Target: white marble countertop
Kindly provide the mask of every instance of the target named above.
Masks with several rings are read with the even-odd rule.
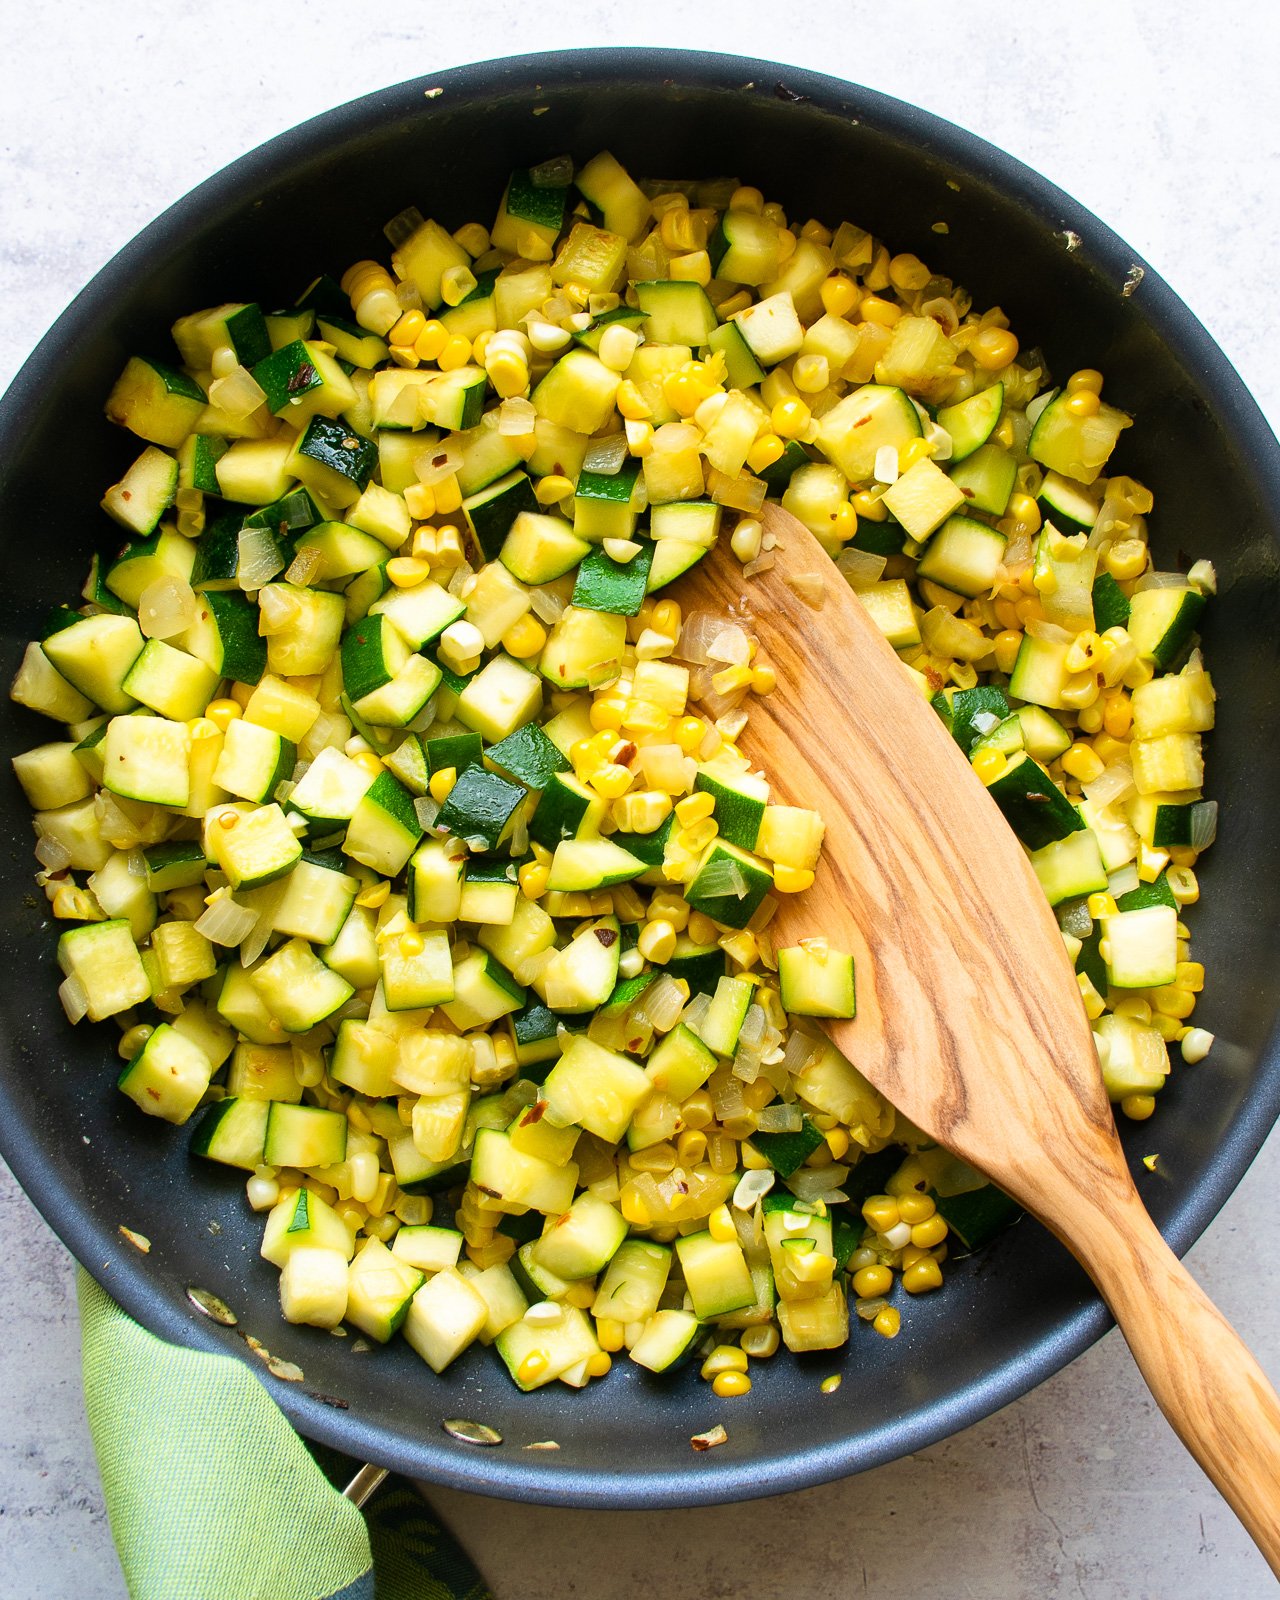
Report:
[[[626,43],[731,49],[844,75],[948,116],[1043,171],[1114,226],[1178,289],[1222,344],[1274,422],[1280,418],[1280,303],[1272,287],[1280,237],[1280,123],[1274,83],[1280,8],[1247,0],[1209,16],[1194,0],[1078,0],[1068,8],[1002,4],[847,6],[830,23],[756,0],[651,1],[637,14],[611,0],[532,10],[506,0],[454,14],[402,6],[359,8],[323,0],[270,16],[249,0],[223,0],[214,8],[188,0],[52,0],[42,7],[7,6],[0,76],[0,388],[80,285],[149,219],[229,159],[314,112],[419,72],[526,49]],[[833,1592],[928,1600],[1077,1596],[1082,1600],[1137,1600],[1177,1593],[1181,1600],[1247,1600],[1274,1592],[1264,1566],[1229,1511],[1186,1456],[1142,1387],[1123,1342],[1113,1333],[1064,1372],[1003,1412],[932,1448],[853,1480],[746,1506],[649,1515],[543,1510],[439,1492],[434,1501],[479,1561],[500,1600],[619,1600],[652,1592],[683,1600],[809,1598]],[[110,1600],[123,1595],[83,1416],[71,1261],[0,1167],[0,1315],[6,1424],[0,1435],[0,1589],[13,1600]],[[1273,1292],[1280,1236],[1268,1225],[1280,1176],[1280,1144],[1274,1138],[1188,1261],[1275,1380],[1280,1378],[1280,1307]],[[251,43],[265,23],[276,46],[263,54]]]

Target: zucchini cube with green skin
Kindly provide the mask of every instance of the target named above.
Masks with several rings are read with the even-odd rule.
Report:
[[[379,1239],[369,1238],[351,1261],[348,1270],[348,1296],[346,1320],[379,1343],[387,1343],[405,1322],[414,1296],[424,1282],[424,1274],[398,1257]]]
[[[675,1242],[675,1249],[696,1316],[702,1321],[741,1309],[754,1303],[756,1294],[749,1269],[741,1248],[736,1240],[720,1241],[706,1232],[684,1236]]]
[[[596,1297],[590,1309],[592,1316],[598,1320],[607,1317],[626,1323],[642,1321],[656,1313],[671,1270],[672,1254],[670,1247],[646,1239],[628,1238],[623,1241],[611,1258],[598,1285]]]
[[[538,676],[505,654],[498,654],[468,681],[458,697],[457,717],[468,727],[481,734],[488,744],[498,743],[524,724],[534,719],[542,707],[542,686]]]
[[[288,1033],[305,1033],[345,1004],[355,992],[348,982],[319,959],[309,944],[293,937],[252,971],[251,980],[266,1005]],[[313,1163],[281,1162],[286,1165],[307,1165]]]
[[[294,477],[292,448],[288,437],[265,439],[242,439],[234,441],[220,458],[215,469],[219,494],[228,501],[251,506],[264,506],[274,503],[289,489]]]
[[[646,1320],[639,1336],[629,1350],[630,1360],[655,1373],[663,1373],[671,1370],[690,1357],[702,1332],[702,1324],[694,1313],[675,1309],[657,1310]]]
[[[567,758],[536,723],[530,722],[517,729],[505,739],[491,746],[486,753],[488,759],[499,772],[536,792],[544,792],[555,774],[571,771],[571,764]]]
[[[517,469],[463,500],[462,509],[477,545],[485,561],[492,561],[498,558],[518,516],[537,513],[538,505],[528,473]]]
[[[531,232],[551,251],[563,227],[569,192],[567,186],[539,184],[530,169],[517,169],[511,173],[491,234],[495,247],[519,256],[523,254],[521,246]]]
[[[406,1341],[436,1373],[442,1372],[480,1335],[488,1319],[489,1305],[468,1279],[451,1267],[436,1272],[413,1295],[403,1326]]]
[[[180,647],[202,661],[219,676],[246,684],[256,684],[265,672],[267,660],[267,641],[257,633],[258,608],[238,591],[199,593],[197,619],[177,638]]]
[[[605,687],[620,675],[622,658],[626,645],[626,619],[611,613],[570,605],[554,626],[537,664],[540,674],[556,689]]]
[[[84,994],[88,1019],[96,1022],[137,1005],[150,998],[151,986],[127,921],[112,920],[74,927],[61,935],[58,945],[58,962],[68,980],[74,980]]]
[[[463,1236],[458,1230],[428,1224],[403,1226],[397,1233],[392,1245],[393,1253],[413,1266],[427,1273],[435,1273],[445,1271],[457,1265],[464,1241]]]
[[[1170,1068],[1167,1046],[1155,1028],[1128,1017],[1107,1014],[1097,1019],[1094,1029],[1106,1043],[1105,1059],[1102,1066],[1103,1082],[1110,1100],[1117,1103],[1132,1094],[1155,1094],[1163,1088]]]
[[[302,845],[277,804],[255,807],[223,807],[206,820],[205,843],[211,857],[226,875],[233,889],[252,889],[271,882],[291,871],[302,855]],[[223,820],[228,813],[237,817],[234,826],[226,827]]]
[[[391,1034],[358,1019],[344,1019],[339,1025],[329,1068],[331,1079],[369,1098],[392,1098],[398,1093],[393,1074],[398,1058],[398,1041]]]
[[[652,1086],[644,1070],[625,1056],[594,1043],[583,1034],[573,1038],[543,1084],[542,1095],[548,1106],[547,1115],[561,1125],[576,1125],[614,1144],[620,1141],[637,1109],[648,1098]]]
[[[228,724],[213,778],[216,785],[239,798],[259,803],[271,800],[279,783],[292,774],[296,758],[296,746],[276,732],[240,717]]]
[[[192,541],[167,528],[162,528],[152,536],[134,541],[125,547],[111,564],[104,578],[107,589],[127,606],[136,610],[146,589],[159,578],[171,576],[188,582],[195,570],[196,548]]]
[[[819,1297],[802,1300],[779,1300],[777,1308],[778,1320],[784,1343],[789,1350],[796,1353],[809,1351],[841,1348],[848,1343],[849,1323],[847,1298],[840,1283],[835,1282]]]
[[[95,710],[93,702],[68,682],[55,667],[40,643],[33,640],[27,644],[22,661],[10,687],[9,697],[17,704],[59,722],[74,723],[81,721]]]
[[[465,614],[466,604],[432,581],[428,580],[409,589],[394,588],[373,602],[370,608],[370,617],[381,616],[388,620],[412,650],[419,651],[432,642],[449,626]]]
[[[353,504],[367,485],[377,462],[377,446],[370,440],[354,432],[342,422],[327,417],[313,416],[289,457],[289,468],[295,476],[335,506],[344,507]]]
[[[755,851],[768,802],[769,786],[766,781],[753,775],[744,767],[726,762],[712,762],[699,768],[695,781],[695,792],[710,793],[715,803],[714,817],[719,828],[720,837],[745,850]]]
[[[490,861],[473,859],[468,865],[460,897],[459,920],[484,927],[509,925],[513,919],[519,896],[515,865],[498,859]]]
[[[289,796],[289,808],[308,820],[317,836],[334,831],[349,823],[360,801],[374,781],[370,773],[337,748],[322,749]]]
[[[478,851],[495,851],[517,809],[525,800],[526,792],[524,788],[480,767],[466,768],[459,777],[437,816],[436,825],[467,841],[470,849]]]
[[[917,567],[917,575],[953,592],[971,598],[990,592],[997,580],[1007,541],[999,530],[968,515],[951,515],[932,538]]]
[[[295,1104],[301,1102],[302,1088],[294,1069],[292,1048],[288,1045],[265,1045],[242,1042],[235,1046],[227,1080],[228,1091],[234,1097],[247,1100],[280,1101]]]
[[[212,1075],[212,1065],[205,1053],[167,1024],[162,1023],[152,1032],[139,1052],[124,1069],[118,1080],[118,1087],[146,1113],[180,1125],[187,1121],[205,1093]]]
[[[453,974],[454,998],[440,1007],[452,1024],[461,1031],[487,1027],[498,1019],[521,1009],[526,1001],[526,992],[501,965],[484,950],[474,950],[455,966]]]
[[[672,539],[667,539],[655,545],[649,570],[647,585],[647,593],[652,594],[682,576],[703,559],[707,552],[707,547],[688,541]]]
[[[573,531],[576,536],[596,545],[606,537],[625,539],[633,536],[638,515],[634,502],[640,464],[637,458],[626,459],[612,474],[584,468],[578,475],[574,493]]]
[[[931,459],[925,458],[911,465],[885,492],[881,500],[911,538],[922,542],[965,504],[965,496]]]
[[[616,286],[625,268],[628,241],[622,236],[583,221],[575,222],[568,236],[555,256],[552,266],[552,281],[558,285],[570,283],[579,284],[592,293],[607,293]]]
[[[595,1009],[606,1001],[616,985],[621,946],[621,932],[616,918],[608,917],[598,920],[582,930],[546,964],[537,981],[549,1009],[564,1014],[578,1014]]]
[[[105,410],[108,420],[125,427],[150,443],[172,449],[178,447],[195,426],[208,401],[198,384],[179,369],[141,357],[134,357],[129,360],[107,399]]]
[[[234,964],[226,966],[216,1004],[217,1015],[247,1040],[264,1045],[273,1045],[279,1043],[285,1030],[269,1010],[251,979],[251,969]]]
[[[508,1133],[498,1129],[485,1128],[477,1131],[470,1168],[471,1182],[500,1202],[503,1209],[516,1210],[532,1209],[547,1215],[559,1216],[568,1210],[573,1200],[579,1169],[574,1162],[558,1165],[513,1148]]]
[[[717,1063],[711,1047],[685,1024],[680,1023],[666,1035],[650,1054],[645,1063],[644,1072],[652,1088],[677,1103],[681,1103],[703,1086],[716,1069]]]
[[[161,923],[152,933],[152,950],[157,960],[161,985],[164,990],[179,991],[213,977],[216,971],[216,957],[212,943],[188,921],[174,920]],[[154,923],[154,911],[150,910],[148,920]]]
[[[548,1122],[543,1113],[543,1103],[536,1102],[517,1115],[507,1129],[513,1149],[535,1155],[556,1165],[564,1165],[570,1160],[582,1131],[575,1127],[560,1128]]]
[[[895,650],[904,650],[920,644],[921,637],[918,617],[908,584],[903,579],[883,580],[857,593],[858,598],[879,630]]]
[[[1076,416],[1068,407],[1069,395],[1063,394],[1042,409],[1031,432],[1027,447],[1029,456],[1043,466],[1086,486],[1093,484],[1105,466],[1123,430],[1132,425],[1132,417],[1103,402],[1095,414],[1088,417]]]
[[[398,939],[383,943],[381,957],[381,977],[384,1001],[389,1012],[431,1007],[454,1000],[455,988],[448,936],[442,932],[427,931],[418,936],[423,940],[423,949],[415,955],[402,954]]]
[[[1191,641],[1206,603],[1205,595],[1187,587],[1150,589],[1134,594],[1130,601],[1129,633],[1141,656],[1161,669],[1170,667]]]
[[[124,679],[146,643],[134,617],[102,614],[85,618],[57,631],[42,641],[41,648],[51,664],[66,682],[107,713],[118,714],[130,710],[137,702],[123,687]]]
[[[540,1265],[568,1282],[593,1277],[605,1267],[627,1236],[628,1225],[616,1207],[600,1199],[588,1190],[576,1197],[568,1211],[556,1219],[534,1244],[532,1254]]]
[[[999,423],[1004,401],[1004,385],[998,381],[952,405],[941,408],[937,415],[938,424],[950,435],[952,442],[951,463],[957,463],[968,458],[986,442]]]
[[[764,1157],[779,1175],[785,1178],[794,1174],[824,1141],[822,1130],[810,1119],[805,1117],[799,1130],[754,1134],[750,1141],[758,1154]]]
[[[432,309],[440,307],[443,301],[441,283],[443,274],[449,267],[469,265],[470,257],[442,225],[428,218],[393,251],[393,263],[399,276],[411,282],[418,290],[425,305]]]
[[[252,375],[264,392],[269,410],[299,428],[315,416],[337,418],[355,402],[355,389],[335,359],[312,342],[296,340],[281,347],[253,366]]]
[[[1085,824],[1077,809],[1043,769],[1028,755],[1023,753],[1014,757],[1000,774],[987,785],[989,792],[1022,842],[1032,850],[1041,849],[1072,832],[1084,830]]]
[[[341,857],[332,855],[322,858],[302,859],[283,881],[283,888],[271,914],[272,931],[320,945],[329,945],[337,938],[350,912],[359,887],[358,879],[340,868]]]
[[[517,1387],[527,1393],[561,1377],[567,1382],[578,1368],[585,1372],[586,1363],[601,1350],[586,1314],[576,1306],[561,1305],[559,1323],[531,1322],[524,1317],[505,1328],[495,1341],[495,1347]],[[526,1365],[527,1357],[535,1353],[546,1359],[546,1364],[533,1363],[534,1376]]]
[[[178,808],[186,807],[191,793],[188,765],[191,740],[188,725],[163,718],[138,715],[114,717],[108,725],[103,747],[103,783],[112,792],[130,799]]]
[[[549,583],[571,571],[591,549],[590,541],[581,537],[560,517],[539,512],[521,511],[511,524],[499,552],[499,558],[506,569],[520,581],[533,585]]]
[[[355,1247],[345,1223],[335,1210],[322,1199],[305,1188],[287,1190],[268,1215],[260,1251],[262,1258],[281,1269],[296,1249],[331,1249],[339,1252],[345,1262],[350,1260]]]
[[[359,800],[352,815],[342,847],[345,854],[386,877],[393,878],[405,867],[423,834],[410,794],[388,771],[382,771]]]
[[[732,1057],[736,1049],[739,1035],[754,996],[754,986],[747,979],[724,976],[717,983],[710,1008],[698,1026],[698,1036],[708,1049],[723,1057]]]
[[[270,1101],[228,1097],[207,1107],[192,1136],[191,1148],[192,1154],[251,1173],[262,1163]]]
[[[588,350],[575,347],[561,357],[536,387],[531,397],[538,416],[567,429],[588,435],[598,432],[611,419],[621,374],[613,371]]]
[[[1177,961],[1177,911],[1168,905],[1156,904],[1136,909],[1121,911],[1101,919],[1102,941],[1099,949],[1106,966],[1108,981],[1113,988],[1155,988],[1175,982]]]
[[[529,826],[530,838],[553,852],[563,839],[589,839],[597,837],[607,808],[603,799],[566,769],[550,776]]]
[[[159,639],[153,638],[147,641],[123,682],[124,691],[162,717],[185,722],[201,716],[217,688],[221,676],[202,660]]]
[[[465,855],[450,852],[459,848],[437,839],[429,839],[420,845],[411,858],[408,871],[408,915],[417,924],[445,924],[459,920]]]
[[[1108,878],[1097,836],[1090,828],[1071,833],[1031,854],[1031,864],[1051,906],[1057,906],[1066,900],[1106,891]]]
[[[57,741],[41,745],[14,757],[11,765],[32,810],[50,810],[82,800],[94,791],[93,781],[81,760],[76,756],[77,745],[70,741]]]
[[[588,892],[636,879],[648,870],[647,864],[610,839],[563,840],[555,847],[547,885],[550,890],[561,892]]]
[[[525,1071],[524,1075],[536,1079],[546,1074],[535,1069],[544,1068],[546,1063],[557,1059],[561,1053],[558,1016],[540,1001],[535,999],[529,1001],[521,1010],[511,1015],[509,1022],[517,1062]]]
[[[264,1161],[273,1166],[306,1169],[332,1166],[346,1159],[347,1123],[343,1113],[317,1107],[272,1100],[270,1104],[264,1148]]]
[[[899,450],[922,433],[919,416],[909,396],[900,388],[871,384],[860,387],[842,399],[819,419],[817,448],[844,473],[851,483],[867,482],[873,477],[876,453],[883,447],[891,446]]]
[[[968,510],[985,512],[998,517],[1005,514],[1016,483],[1018,463],[1013,454],[993,437],[963,461],[950,467],[951,479],[964,496]]]
[[[647,197],[622,166],[609,152],[600,152],[575,174],[574,183],[580,193],[602,214],[605,227],[630,241],[636,239],[651,217],[651,207]]]
[[[1005,693],[997,686],[979,686],[969,690],[945,690],[934,696],[930,703],[967,756],[977,741],[1011,715]]]
[[[743,928],[749,923],[772,885],[773,879],[768,866],[755,855],[717,837],[711,841],[700,862],[694,877],[685,889],[685,898],[692,907],[728,927]]]
[[[853,1018],[856,1010],[853,957],[843,952],[797,946],[779,950],[777,954],[780,994],[784,1009],[792,1014],[832,1018]]]
[[[499,1264],[471,1276],[467,1280],[486,1302],[487,1313],[485,1325],[478,1337],[483,1345],[491,1345],[500,1334],[522,1318],[529,1303],[507,1264]]]
[[[637,617],[648,591],[651,569],[657,548],[652,542],[644,542],[637,553],[627,562],[617,561],[602,548],[592,550],[580,564],[571,603],[578,608],[625,617]]]
[[[130,467],[120,482],[108,490],[101,503],[103,510],[117,522],[134,534],[145,536],[153,532],[164,513],[172,503],[178,486],[179,465],[172,456],[155,447],[148,447]]]

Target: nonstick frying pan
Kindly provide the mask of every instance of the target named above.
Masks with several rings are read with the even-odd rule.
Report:
[[[509,171],[567,151],[580,160],[608,147],[638,176],[738,176],[783,201],[792,217],[849,218],[1006,308],[1025,344],[1039,343],[1058,376],[1087,364],[1106,372],[1109,398],[1138,416],[1115,459],[1156,491],[1155,544],[1162,565],[1207,554],[1220,574],[1203,639],[1220,697],[1209,768],[1221,808],[1220,841],[1206,859],[1193,934],[1210,986],[1196,1019],[1220,1038],[1207,1064],[1176,1069],[1156,1120],[1127,1141],[1148,1208],[1179,1251],[1191,1245],[1229,1195],[1280,1112],[1280,1060],[1272,1033],[1280,998],[1280,937],[1273,909],[1280,871],[1272,798],[1280,784],[1277,689],[1280,450],[1254,402],[1198,321],[1124,243],[1069,197],[1000,151],[929,115],[870,91],[814,74],[729,56],[617,49],[522,57],[445,72],[359,99],[274,140],[211,179],[152,224],[95,278],[37,348],[0,405],[0,668],[11,674],[49,606],[78,592],[92,550],[118,542],[96,503],[132,457],[131,440],[102,419],[103,397],[131,352],[165,353],[175,315],[233,297],[288,303],[316,273],[386,249],[381,224],[410,204],[454,227],[491,212]],[[1067,1253],[1029,1221],[949,1271],[945,1290],[911,1305],[892,1344],[857,1328],[846,1351],[771,1361],[746,1401],[719,1404],[691,1370],[659,1380],[624,1362],[589,1390],[518,1394],[491,1354],[475,1348],[439,1379],[402,1343],[375,1350],[279,1319],[275,1272],[257,1257],[260,1229],[233,1174],[188,1158],[184,1134],[140,1116],[117,1090],[113,1029],[67,1026],[56,998],[55,930],[35,884],[28,809],[6,763],[0,834],[0,1150],[51,1226],[129,1312],[165,1339],[254,1359],[239,1335],[251,1333],[305,1374],[297,1384],[262,1376],[300,1430],[350,1454],[466,1490],[536,1501],[619,1508],[719,1502],[795,1489],[873,1466],[927,1445],[1014,1399],[1075,1357],[1110,1325],[1103,1305]],[[5,758],[49,736],[48,724],[6,704],[0,719]],[[504,1444],[484,1451],[444,1433],[444,1418],[466,1418],[498,1429]],[[192,1304],[191,1286],[218,1294],[239,1316],[235,1329],[211,1321]],[[722,1419],[729,1444],[695,1455],[688,1439]],[[118,1233],[122,1223],[152,1240],[144,1256]],[[1158,1173],[1139,1167],[1155,1128]],[[828,1373],[844,1375],[835,1395],[818,1391]],[[551,1438],[558,1452],[525,1452],[524,1444]]]

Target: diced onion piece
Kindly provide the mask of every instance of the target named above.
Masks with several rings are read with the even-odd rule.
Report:
[[[881,578],[888,559],[884,556],[847,545],[836,558],[836,565],[856,592],[872,588]]]
[[[685,993],[680,983],[669,975],[663,974],[647,987],[630,1010],[630,1018],[640,1026],[649,1026],[658,1032],[669,1032],[680,1018],[685,1002]]]
[[[496,410],[496,421],[499,434],[510,437],[524,437],[534,432],[537,414],[532,402],[528,398],[518,396],[505,399]],[[494,413],[486,413],[487,420]]]
[[[210,383],[208,393],[210,402],[236,421],[243,420],[266,403],[266,394],[249,371],[241,365],[236,365],[231,371]]]
[[[1025,631],[1027,635],[1044,642],[1069,645],[1074,641],[1075,635],[1054,623],[1045,620],[1033,619],[1026,624]]]
[[[298,551],[285,573],[285,580],[300,587],[308,587],[324,566],[324,557],[320,549],[311,544]]]
[[[875,479],[880,483],[891,485],[897,482],[900,472],[897,446],[885,445],[877,449],[874,459],[873,471]]]
[[[404,209],[384,225],[383,231],[394,250],[406,242],[423,224],[425,220],[418,208],[410,206]]]
[[[725,630],[724,618],[714,613],[702,611],[689,613],[684,619],[673,655],[677,660],[697,665],[706,665],[710,658],[710,646]]]
[[[34,851],[35,856],[49,873],[57,874],[69,865],[72,855],[62,840],[52,834],[38,832],[37,842]]]
[[[310,763],[325,748],[340,748],[350,735],[350,722],[340,714],[321,711],[306,734],[300,740],[297,748],[300,761]]]
[[[455,442],[442,440],[435,443],[414,458],[413,467],[419,482],[426,486],[431,486],[455,474],[462,464],[463,457],[461,449]]]
[[[691,998],[683,1010],[680,1019],[681,1023],[692,1031],[697,1033],[709,1013],[712,1001],[711,996],[705,993],[699,993]]]
[[[819,1201],[828,1202],[832,1199],[850,1173],[846,1165],[833,1164],[822,1168],[802,1167],[787,1180],[787,1186],[797,1198],[811,1203]],[[903,1243],[910,1242],[908,1230],[908,1239]]]
[[[745,630],[736,624],[724,625],[707,646],[707,660],[734,665],[746,665],[751,659],[751,641]]]
[[[244,592],[251,592],[263,589],[285,564],[274,536],[265,528],[243,528],[238,535],[237,583]],[[267,630],[260,627],[260,632],[265,634]]]
[[[229,895],[221,895],[214,899],[194,925],[196,930],[214,943],[228,947],[238,946],[248,937],[260,920],[259,912],[239,904]]]
[[[760,1132],[799,1132],[803,1125],[803,1117],[798,1106],[793,1103],[782,1102],[766,1106],[757,1113],[757,1124]]]
[[[185,630],[195,621],[197,606],[194,592],[189,584],[174,574],[167,574],[158,578],[143,591],[138,602],[138,623],[141,631],[147,638],[168,639]]]
[[[752,578],[760,573],[772,569],[776,563],[776,556],[770,552],[762,555],[755,560],[747,564],[743,569],[743,577]]]
[[[540,621],[552,626],[561,619],[566,608],[566,602],[564,598],[548,588],[535,586],[530,592],[531,608]]]
[[[745,898],[748,888],[745,877],[737,863],[728,857],[722,857],[710,862],[700,875],[699,892],[704,898],[715,898],[731,894],[740,899]]]
[[[1067,902],[1057,908],[1058,923],[1062,932],[1082,940],[1087,938],[1093,932],[1093,919],[1088,909],[1086,898]]]
[[[428,831],[433,830],[441,807],[440,803],[430,795],[414,797],[413,805],[419,825]]]
[[[1162,589],[1179,589],[1188,587],[1188,577],[1180,572],[1151,570],[1139,577],[1134,584],[1134,593]]]
[[[1103,807],[1117,803],[1129,797],[1135,789],[1132,769],[1127,762],[1116,762],[1106,768],[1098,778],[1082,785],[1083,793],[1092,805]]]
[[[551,158],[529,169],[530,183],[537,188],[562,188],[567,186],[573,181],[574,169],[572,158],[566,155]]]
[[[764,481],[745,473],[736,477],[731,477],[711,467],[707,475],[707,488],[711,499],[720,505],[748,513],[758,512],[763,505],[767,494],[767,486]]]
[[[74,975],[68,975],[59,986],[58,995],[70,1023],[76,1024],[88,1013],[88,999],[87,992],[81,979]]]
[[[1129,862],[1108,875],[1108,891],[1114,898],[1129,893],[1141,885],[1136,865]]]
[[[1204,849],[1216,841],[1218,822],[1218,801],[1203,801],[1193,804],[1190,821],[1190,833],[1191,847],[1198,851]]]
[[[786,578],[787,586],[794,592],[813,610],[821,610],[825,602],[826,594],[826,581],[819,573],[798,573],[790,575]]]
[[[773,1187],[776,1180],[776,1173],[769,1169],[753,1169],[744,1173],[735,1190],[732,1199],[732,1204],[735,1209],[749,1212]]]
[[[1027,423],[1033,427],[1045,409],[1057,396],[1060,390],[1053,388],[1036,397],[1027,404],[1025,412]]]
[[[616,475],[627,458],[628,448],[625,431],[590,440],[582,462],[584,470],[609,475]]]

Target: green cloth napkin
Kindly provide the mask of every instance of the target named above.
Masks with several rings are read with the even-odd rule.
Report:
[[[134,1323],[83,1269],[79,1281],[86,1406],[115,1544],[133,1600],[493,1600],[462,1548],[436,1523],[423,1499],[403,1480],[389,1479],[361,1512],[335,1488],[252,1371],[235,1358],[186,1350],[161,1341]],[[330,1454],[331,1467],[345,1483],[355,1472],[356,1464]]]

